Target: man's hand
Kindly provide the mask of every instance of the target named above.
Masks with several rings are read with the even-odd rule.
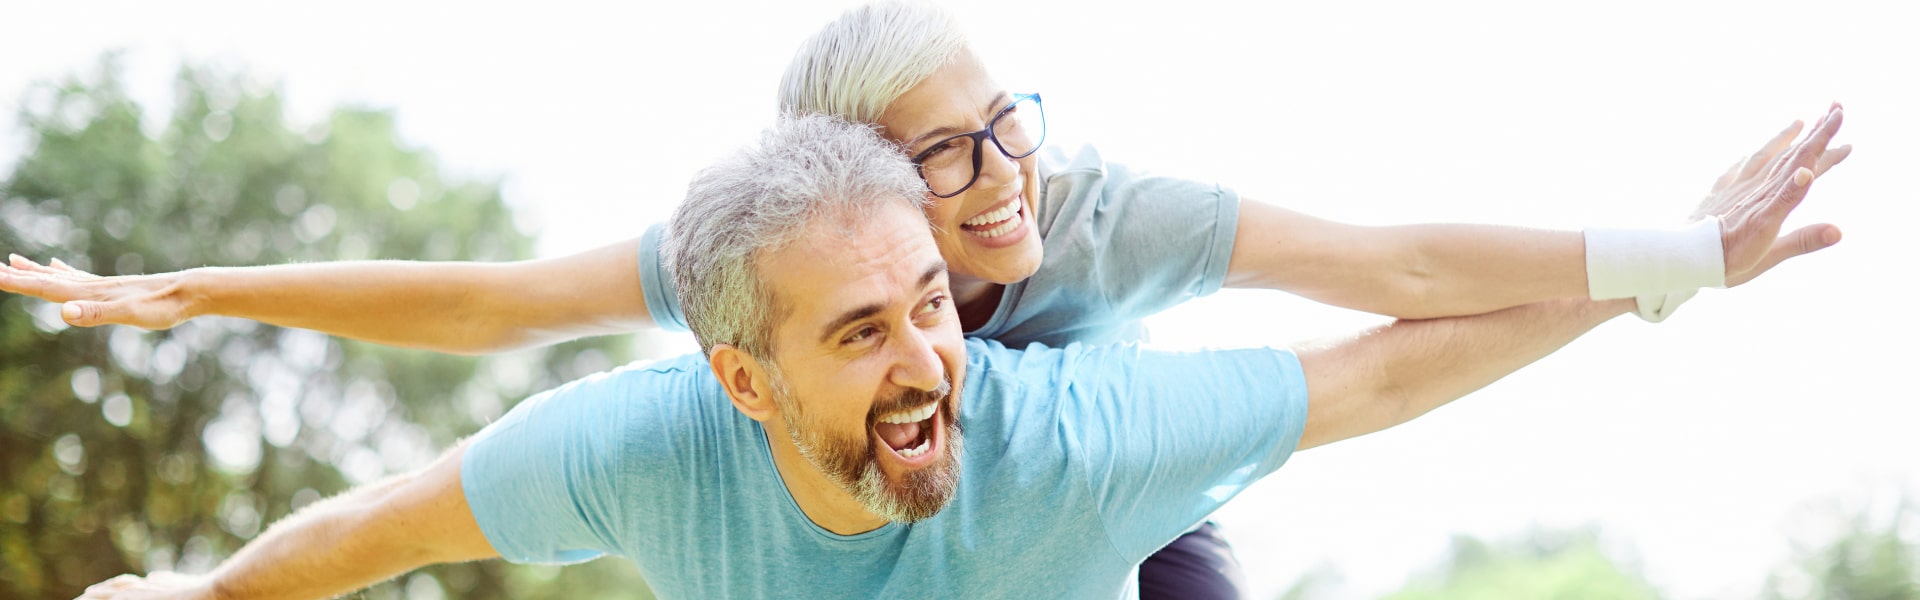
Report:
[[[1830,224],[1809,225],[1780,237],[1779,232],[1786,217],[1805,197],[1812,182],[1850,154],[1851,146],[1827,147],[1842,123],[1843,110],[1836,102],[1801,143],[1791,144],[1803,126],[1797,121],[1752,155],[1736,163],[1717,182],[1692,217],[1694,221],[1711,215],[1720,218],[1728,288],[1739,285],[1791,258],[1828,247],[1840,241],[1840,228]]]
[[[162,571],[152,573],[145,577],[128,574],[116,577],[89,587],[77,600],[212,600],[215,596],[210,589],[209,578]]]
[[[167,329],[178,325],[192,316],[188,302],[178,285],[180,273],[104,277],[73,268],[56,258],[46,266],[17,255],[9,255],[9,264],[0,266],[0,291],[22,294],[62,304],[62,319],[70,325],[87,327],[113,324],[134,326],[150,330]]]

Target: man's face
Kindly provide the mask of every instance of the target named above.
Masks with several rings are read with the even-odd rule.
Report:
[[[1027,279],[1037,270],[1043,257],[1039,234],[1034,223],[1034,206],[1038,199],[1037,154],[1012,160],[989,143],[983,149],[978,179],[963,192],[951,198],[930,197],[926,217],[934,225],[938,246],[954,273],[1005,285]],[[879,120],[885,138],[904,144],[909,156],[918,156],[930,146],[953,135],[981,130],[1013,99],[1010,93],[997,85],[970,52],[966,52],[891,103]]]
[[[815,223],[800,240],[759,260],[758,272],[789,311],[774,332],[772,388],[789,437],[812,466],[855,496],[871,513],[891,521],[916,521],[936,514],[950,498],[957,483],[961,443],[958,415],[959,386],[964,377],[965,351],[958,319],[950,302],[945,265],[929,233],[924,217],[903,204],[890,204],[872,219],[845,232]]]

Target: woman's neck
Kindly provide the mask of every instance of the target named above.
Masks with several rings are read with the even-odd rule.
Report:
[[[984,326],[998,308],[1005,285],[962,275],[950,274],[950,285],[958,314],[964,331],[974,331]]]

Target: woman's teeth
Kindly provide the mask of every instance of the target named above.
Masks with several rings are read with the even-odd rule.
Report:
[[[1017,198],[999,208],[963,222],[963,226],[969,233],[986,238],[992,238],[1007,234],[1012,231],[1021,224],[1021,204]],[[977,229],[981,227],[987,227],[987,229]]]

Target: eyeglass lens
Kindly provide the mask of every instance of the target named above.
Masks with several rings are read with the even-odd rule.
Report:
[[[1033,153],[1042,143],[1045,133],[1045,118],[1037,95],[1026,95],[1021,97],[997,114],[986,130],[950,137],[922,151],[918,159],[921,173],[935,195],[944,197],[958,194],[977,181],[980,164],[987,159],[978,144],[989,137],[996,150],[1011,159],[1023,158]]]

